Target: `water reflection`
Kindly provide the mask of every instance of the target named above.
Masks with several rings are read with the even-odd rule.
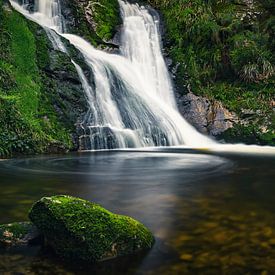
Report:
[[[275,188],[273,182],[275,160],[256,157],[242,158],[230,158],[198,154],[113,152],[87,153],[69,155],[62,157],[41,157],[29,159],[18,159],[0,163],[1,182],[0,223],[25,220],[29,208],[34,201],[42,196],[65,193],[85,198],[101,204],[112,211],[132,216],[144,223],[152,230],[157,239],[156,246],[146,255],[133,256],[129,259],[121,259],[92,267],[101,274],[106,274],[112,270],[114,274],[131,274],[135,273],[162,274],[242,274],[246,272],[275,272],[275,232],[274,195]],[[41,271],[47,265],[47,270],[61,274],[68,272],[81,272],[61,263],[57,259],[30,256],[11,251],[9,255],[0,252],[0,271],[9,269],[15,271],[29,267],[31,262],[36,262],[36,268]],[[8,259],[20,255],[20,260],[14,260],[11,267]],[[88,270],[84,268],[80,271],[85,274]]]

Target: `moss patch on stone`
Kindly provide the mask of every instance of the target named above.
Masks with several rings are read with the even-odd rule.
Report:
[[[152,247],[154,240],[152,235],[148,229],[139,222],[129,217],[114,214],[98,205],[85,200],[68,196],[55,196],[51,197],[44,197],[33,205],[29,215],[30,219],[38,228],[45,237],[46,241],[54,250],[58,255],[64,258],[69,259],[92,262],[105,260],[119,256],[131,254],[144,249],[148,249]]]
[[[0,246],[8,246],[20,244],[24,244],[28,242],[28,240],[27,236],[30,232],[34,231],[34,225],[30,222],[17,222],[19,223],[14,223],[2,225],[0,225]]]
[[[117,0],[85,0],[81,1],[73,0],[65,0],[60,4],[64,6],[62,10],[66,19],[68,14],[70,18],[67,22],[67,27],[70,32],[80,35],[91,43],[95,46],[112,46],[108,42],[113,38],[116,32],[118,27],[121,23],[119,4]]]

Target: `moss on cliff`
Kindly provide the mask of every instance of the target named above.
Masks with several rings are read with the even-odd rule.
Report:
[[[69,9],[72,14],[73,19],[66,21],[70,32],[80,35],[90,42],[95,46],[104,46],[109,45],[107,41],[111,40],[116,32],[118,26],[121,22],[119,11],[119,5],[117,0],[88,0],[80,1],[75,0],[71,1],[66,1],[63,3],[64,7],[64,10]]]
[[[71,259],[91,262],[103,260],[133,253],[145,249],[151,248],[153,244],[153,236],[147,228],[137,221],[129,217],[114,214],[110,212],[98,205],[84,200],[68,196],[54,196],[43,198],[33,205],[29,215],[31,221],[37,226],[39,230],[45,237],[47,242],[55,251],[59,255],[67,259]]]
[[[117,27],[121,22],[119,12],[119,5],[117,0],[102,0],[98,1],[89,1],[90,3],[90,9],[92,12],[92,16],[95,23],[95,29],[96,33],[103,41],[107,41],[111,39],[114,35]]]
[[[28,21],[22,16],[13,10],[8,4],[3,4],[2,0],[0,2],[0,42],[1,48],[0,55],[1,59],[0,66],[0,156],[5,156],[17,153],[28,153],[45,152],[51,150],[52,145],[60,147],[64,150],[72,148],[72,144],[70,136],[70,129],[61,123],[50,101],[51,94],[44,91],[50,88],[45,86],[45,75],[43,70],[49,63],[48,41],[46,35],[36,36],[37,25]]]

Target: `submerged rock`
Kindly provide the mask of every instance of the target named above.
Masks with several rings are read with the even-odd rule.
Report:
[[[36,227],[30,222],[20,222],[18,223],[14,223],[2,225],[0,225],[0,247],[2,246],[6,247],[9,246],[22,245],[26,245],[30,244],[39,238],[40,235]]]
[[[33,205],[29,215],[30,219],[38,228],[45,237],[46,243],[60,256],[64,258],[92,262],[105,260],[119,256],[131,254],[144,249],[148,249],[152,247],[154,239],[149,230],[143,225],[137,221],[129,217],[114,214],[96,204],[81,199],[68,196],[55,196],[51,197],[44,197]]]

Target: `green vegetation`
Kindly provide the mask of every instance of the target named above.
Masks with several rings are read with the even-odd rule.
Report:
[[[4,246],[8,245],[12,245],[25,242],[23,240],[23,239],[33,228],[34,227],[32,223],[28,222],[24,222],[20,223],[15,223],[3,225],[0,225],[0,245],[4,245]]]
[[[119,256],[130,254],[145,249],[151,248],[153,244],[153,237],[149,230],[140,223],[129,217],[113,214],[100,206],[84,200],[68,196],[55,196],[43,198],[33,205],[29,215],[31,221],[37,226],[39,230],[45,237],[47,242],[55,251],[59,255],[64,258],[91,262],[109,259]]]
[[[107,41],[112,38],[116,30],[116,28],[120,23],[119,9],[119,5],[117,0],[100,0],[91,5],[94,6],[94,14],[93,18],[96,23],[96,32],[99,37],[105,41]]]
[[[239,139],[242,135],[240,129],[244,130],[244,135],[248,131],[257,135],[254,142],[268,135],[268,144],[275,144],[274,121],[274,92],[275,78],[274,74],[275,24],[274,5],[271,0],[253,1],[252,6],[243,0],[237,1],[207,0],[209,1],[199,0],[192,1],[186,0],[148,0],[149,3],[161,11],[164,19],[166,30],[165,35],[166,47],[175,64],[179,64],[175,83],[182,92],[187,92],[190,86],[194,94],[205,96],[211,99],[219,100],[230,110],[235,112],[242,118],[243,109],[253,110],[257,113],[247,126],[238,127]],[[267,133],[263,133],[262,128],[267,128]]]
[[[4,6],[2,0],[0,0],[0,73],[0,156],[8,156],[12,154],[44,152],[50,150],[52,145],[60,144],[64,148],[68,149],[72,147],[70,136],[70,131],[63,126],[58,120],[57,115],[44,92],[48,88],[44,86],[45,76],[41,69],[46,66],[49,61],[49,56],[46,38],[40,39],[35,34],[35,28],[39,28],[33,23],[29,22],[16,12],[12,10],[6,3]]]
[[[113,38],[117,27],[121,21],[119,13],[119,5],[117,0],[104,0],[90,1],[86,0],[82,2],[76,1],[70,1],[68,4],[70,8],[73,12],[76,20],[76,26],[72,31],[90,41],[95,47],[100,45],[104,46],[108,45],[108,41]]]

